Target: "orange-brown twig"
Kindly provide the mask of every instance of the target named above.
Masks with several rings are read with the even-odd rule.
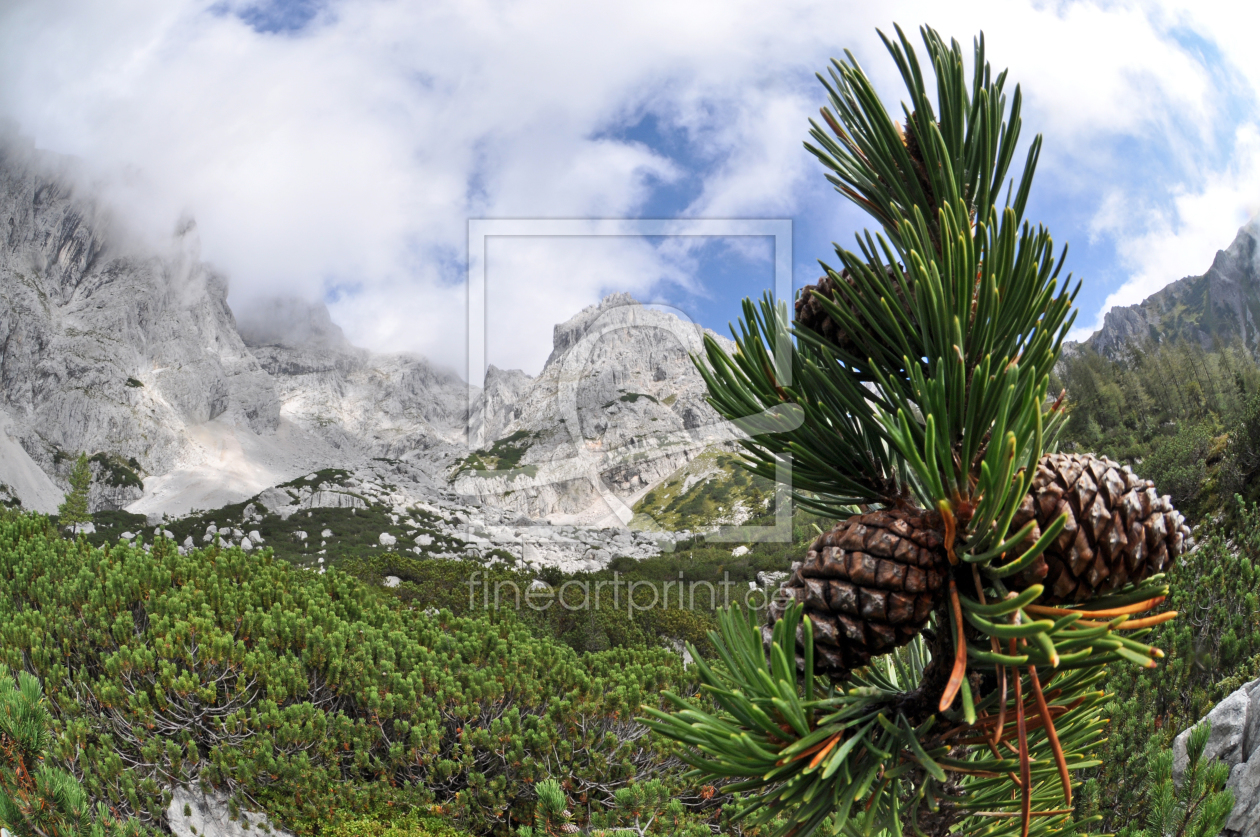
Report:
[[[952,508],[948,501],[942,500],[938,503],[938,508],[943,520],[945,529],[944,540],[948,559],[951,565],[956,566],[959,562],[954,548],[956,536],[956,522]]]
[[[1042,720],[1056,763],[1064,794],[1065,804],[1071,807],[1072,797],[1070,779],[1065,757],[1052,719],[1052,715],[1042,691],[1035,665],[1028,666],[1030,682]]]
[[[815,754],[808,765],[808,769],[813,769],[819,764],[843,737],[843,732],[838,732],[828,740],[825,747]]]
[[[967,649],[965,635],[963,629],[963,620],[960,601],[956,583],[951,576],[949,583],[949,592],[954,620],[956,628],[954,641],[955,647],[955,659],[950,678],[940,700],[939,711],[944,712],[951,706],[961,686],[966,670]]]
[[[1028,837],[1031,820],[1031,773],[1024,708],[1022,698],[1021,679],[1016,671],[1014,683],[1019,749],[1020,773],[1022,788],[1022,818],[1021,837]],[[1016,656],[1016,641],[1013,637],[1009,642],[1010,656]],[[1015,617],[1018,619],[1018,610]]]
[[[1028,605],[1023,609],[1031,614],[1050,616],[1061,616],[1078,613],[1084,618],[1113,618],[1117,616],[1139,613],[1152,609],[1165,601],[1166,596],[1159,596],[1154,598],[1124,606],[1110,609],[1091,611],[1086,611],[1039,605]]]

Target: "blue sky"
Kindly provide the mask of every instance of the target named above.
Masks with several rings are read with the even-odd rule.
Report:
[[[1023,87],[1025,140],[1040,131],[1046,143],[1028,215],[1071,246],[1068,267],[1083,280],[1076,337],[1089,333],[1111,304],[1132,304],[1179,277],[1202,272],[1260,206],[1260,64],[1251,42],[1260,14],[1230,3],[1207,9],[1180,2],[919,2],[781,2],[582,4],[552,0],[450,0],[419,4],[395,0],[13,0],[0,9],[0,114],[41,148],[78,158],[83,179],[135,229],[160,246],[182,215],[197,218],[201,256],[229,275],[234,308],[275,293],[323,300],[354,342],[374,349],[415,351],[463,371],[464,274],[468,218],[792,218],[795,286],[816,280],[818,258],[833,262],[832,241],[848,246],[870,221],[833,191],[802,144],[824,95],[813,75],[850,48],[896,113],[904,94],[875,31],[898,21],[911,32],[923,21],[965,45],[983,28],[991,62]],[[771,255],[764,240],[504,240],[487,252],[489,362],[537,373],[549,352],[552,326],[612,291],[674,306],[724,334],[745,296],[757,296],[773,282]]]

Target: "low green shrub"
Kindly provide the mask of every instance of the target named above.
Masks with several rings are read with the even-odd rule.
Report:
[[[298,834],[315,834],[334,816],[393,806],[397,811],[438,804],[453,824],[479,834],[503,834],[533,807],[534,783],[558,775],[587,800],[600,800],[649,772],[676,788],[683,788],[680,763],[635,720],[642,704],[660,705],[662,689],[686,692],[694,688],[677,655],[660,648],[617,648],[585,655],[536,634],[516,620],[441,612],[434,616],[373,591],[343,572],[317,575],[275,559],[269,551],[198,549],[181,556],[169,539],[156,541],[149,552],[123,542],[101,547],[51,534],[46,517],[8,513],[0,519],[0,661],[42,678],[56,734],[48,757],[80,779],[89,796],[146,825],[161,826],[169,796],[163,787],[201,783],[227,791]]]

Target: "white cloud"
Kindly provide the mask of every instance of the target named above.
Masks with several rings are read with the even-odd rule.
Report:
[[[1028,4],[995,0],[950,6],[914,0],[889,4],[794,2],[579,4],[557,1],[450,0],[421,4],[392,0],[332,1],[308,28],[292,34],[259,34],[209,0],[11,0],[0,9],[0,109],[43,147],[80,156],[141,228],[164,235],[184,212],[197,217],[204,256],[231,275],[233,304],[276,292],[316,297],[340,288],[331,310],[353,341],[375,349],[412,349],[461,370],[464,356],[462,265],[468,217],[618,217],[638,214],[655,185],[693,174],[661,150],[608,138],[649,112],[687,135],[705,178],[689,214],[707,217],[819,216],[851,220],[836,198],[820,189],[821,172],[800,144],[823,98],[811,75],[850,46],[891,103],[904,98],[895,71],[873,31],[898,18],[912,33],[922,19],[965,43],[983,26],[996,67],[1009,67],[1028,95],[1025,125],[1048,135],[1043,175],[1061,192],[1099,206],[1116,137],[1159,134],[1183,162],[1210,145],[1227,103],[1212,74],[1168,34],[1173,24],[1207,32],[1253,91],[1260,79],[1237,22],[1188,7],[1118,3]],[[488,281],[511,276],[491,330],[490,362],[536,368],[550,348],[550,325],[614,289],[668,298],[670,284],[690,282],[688,249],[631,243],[567,245],[506,244]],[[1250,186],[1229,172],[1189,167],[1198,181],[1179,184],[1178,214],[1207,210],[1184,196]],[[1099,222],[1098,230],[1132,252],[1163,223],[1155,217],[1148,229]],[[852,240],[846,227],[831,237]],[[1176,230],[1189,221],[1165,219]]]
[[[1206,272],[1216,252],[1227,246],[1236,229],[1260,212],[1260,131],[1254,123],[1238,128],[1233,165],[1210,174],[1197,190],[1177,193],[1171,212],[1126,204],[1123,192],[1112,192],[1094,221],[1099,232],[1115,237],[1122,262],[1129,271],[1129,279],[1107,296],[1095,320],[1074,329],[1069,339],[1083,340],[1101,326],[1105,312],[1114,306],[1134,305],[1174,280]]]

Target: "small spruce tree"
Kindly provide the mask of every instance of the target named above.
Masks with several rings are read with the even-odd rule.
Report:
[[[88,505],[88,495],[91,479],[91,471],[86,453],[80,453],[70,476],[71,489],[58,509],[59,522],[62,527],[71,527],[92,521]]]

